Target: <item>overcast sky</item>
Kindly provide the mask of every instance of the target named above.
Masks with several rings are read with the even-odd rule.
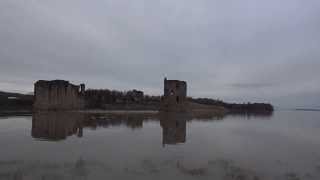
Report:
[[[0,0],[0,90],[27,92],[33,91],[33,83],[39,79],[64,79],[76,83],[85,83],[88,88],[104,88],[124,90],[136,88],[151,94],[162,94],[163,78],[186,80],[188,84],[188,95],[196,97],[209,97],[238,102],[246,102],[250,101],[269,102],[281,107],[314,106],[320,107],[320,0],[314,0],[121,0]]]

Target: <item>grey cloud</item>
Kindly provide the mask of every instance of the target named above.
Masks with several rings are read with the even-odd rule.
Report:
[[[234,83],[236,84],[231,84],[231,87],[238,88],[250,89],[255,88],[263,88],[275,86],[273,84],[261,83]]]
[[[202,0],[198,1],[184,0],[151,1],[147,0],[135,1],[124,0],[114,1],[109,0],[99,1],[75,0],[66,1],[36,0],[2,0],[0,6],[0,89],[32,91],[33,82],[38,79],[67,79],[76,83],[85,82],[88,87],[95,88],[127,89],[138,88],[152,94],[160,94],[162,89],[162,79],[165,75],[169,78],[187,80],[189,84],[189,94],[196,97],[205,96],[233,101],[266,101],[285,106],[291,105],[294,97],[301,97],[297,104],[312,104],[310,98],[320,92],[319,53],[320,42],[319,29],[320,3],[316,0],[305,1],[299,0],[276,0],[264,1],[246,0],[242,1],[228,0]]]

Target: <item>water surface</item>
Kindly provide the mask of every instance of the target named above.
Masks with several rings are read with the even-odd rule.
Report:
[[[150,113],[142,114],[128,114],[124,113],[112,114],[55,113],[40,113],[29,116],[20,116],[0,117],[0,179],[153,179],[215,179],[238,180],[283,179],[287,180],[308,179],[320,180],[320,112],[294,111],[277,111],[272,115],[230,115],[223,117],[202,116],[192,117],[185,115],[170,115],[166,114],[158,115]]]

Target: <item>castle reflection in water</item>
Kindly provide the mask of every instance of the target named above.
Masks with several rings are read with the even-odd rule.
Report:
[[[185,114],[169,113],[130,113],[132,114],[124,113],[92,113],[60,112],[39,112],[33,114],[31,136],[36,139],[47,141],[58,141],[65,140],[70,136],[74,135],[80,138],[85,136],[85,129],[89,129],[108,128],[118,126],[125,126],[132,129],[138,129],[143,127],[143,123],[148,121],[159,122],[162,129],[162,142],[163,146],[168,145],[173,145],[187,142],[186,141],[187,122],[195,120],[209,121],[222,120],[224,117],[205,114],[198,114],[197,116],[193,116]],[[265,117],[269,117],[272,115],[268,115]],[[245,116],[249,119],[248,115]]]

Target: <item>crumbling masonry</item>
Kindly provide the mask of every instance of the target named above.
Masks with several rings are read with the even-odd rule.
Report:
[[[160,111],[172,112],[183,112],[187,111],[187,84],[185,81],[173,80],[167,80],[165,77],[164,82],[164,95],[162,98]]]
[[[67,81],[61,80],[56,80],[50,81],[40,80],[35,83],[34,90],[34,111],[44,111],[57,110],[61,111],[74,110],[81,110],[91,104],[92,100],[94,105],[97,102],[102,102],[102,100],[112,99],[112,91],[105,91],[104,95],[107,97],[102,97],[99,90],[92,90],[85,92],[85,84],[77,85],[73,85]],[[161,100],[160,111],[169,112],[186,112],[188,103],[187,100],[187,84],[185,81],[173,80],[167,80],[165,77],[164,82],[164,95]],[[125,101],[137,102],[141,102],[143,100],[144,96],[143,92],[135,90],[128,92],[125,96]],[[118,103],[110,101],[109,103]]]
[[[72,84],[67,81],[61,80],[48,81],[40,80],[35,83],[34,90],[35,95],[34,106],[34,111],[45,110],[79,110],[84,109],[85,103],[84,101],[85,87],[84,83],[78,86]]]

